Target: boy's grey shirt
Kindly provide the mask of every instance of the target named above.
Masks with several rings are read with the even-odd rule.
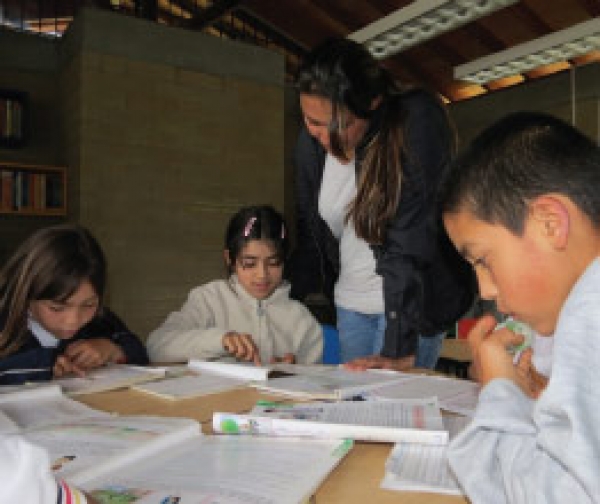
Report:
[[[450,445],[448,457],[452,468],[473,504],[536,503],[554,504],[563,503],[583,504],[600,502],[600,259],[595,259],[573,288],[560,312],[554,336],[555,340],[553,369],[547,388],[536,401],[527,398],[516,385],[505,379],[492,380],[482,391],[473,421]]]

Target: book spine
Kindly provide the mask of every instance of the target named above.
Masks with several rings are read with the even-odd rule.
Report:
[[[449,438],[447,431],[433,431],[418,429],[396,428],[369,426],[335,424],[302,420],[272,418],[249,415],[240,415],[216,412],[213,416],[213,430],[218,433],[231,434],[246,434],[295,437],[350,439],[374,442],[401,442],[435,445],[446,445]]]
[[[13,172],[6,170],[2,170],[0,174],[1,193],[0,200],[0,209],[9,211],[13,209]]]
[[[13,189],[13,205],[16,210],[20,210],[23,205],[23,172],[17,171],[15,173]]]
[[[8,103],[7,99],[3,98],[0,98],[0,140],[4,140],[8,138],[8,126],[6,121],[6,117],[7,113],[6,111]]]
[[[255,365],[238,364],[210,361],[190,360],[187,367],[200,372],[204,372],[253,381],[266,381],[270,370],[268,367],[254,366]]]

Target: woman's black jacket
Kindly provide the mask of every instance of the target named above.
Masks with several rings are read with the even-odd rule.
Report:
[[[441,180],[450,163],[453,141],[445,112],[435,99],[423,91],[415,90],[398,96],[403,117],[404,152],[402,162],[403,169],[400,200],[395,217],[388,223],[384,244],[371,247],[376,260],[376,271],[383,279],[386,330],[382,355],[388,357],[401,357],[415,354],[418,335],[431,336],[448,329],[472,304],[474,295],[474,281],[471,268],[457,253],[445,233],[436,204],[437,194]],[[339,273],[339,246],[327,225],[318,214],[318,201],[326,154],[320,144],[303,127],[297,142],[295,156],[295,178],[297,233],[297,245],[288,264],[287,273],[292,283],[292,297],[303,301],[311,293],[323,293],[332,301],[333,287]],[[357,151],[357,181],[364,147],[377,132],[386,105],[384,101],[371,120],[369,130]]]

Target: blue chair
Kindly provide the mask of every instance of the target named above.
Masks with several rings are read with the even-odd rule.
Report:
[[[323,364],[339,364],[341,360],[340,355],[340,347],[338,331],[334,326],[323,324],[322,327],[324,341],[323,352]]]

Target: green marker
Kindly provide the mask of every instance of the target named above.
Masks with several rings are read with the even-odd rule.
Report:
[[[225,418],[221,421],[220,426],[221,433],[222,432],[228,434],[239,434],[240,432],[239,426],[235,420],[229,418]]]

